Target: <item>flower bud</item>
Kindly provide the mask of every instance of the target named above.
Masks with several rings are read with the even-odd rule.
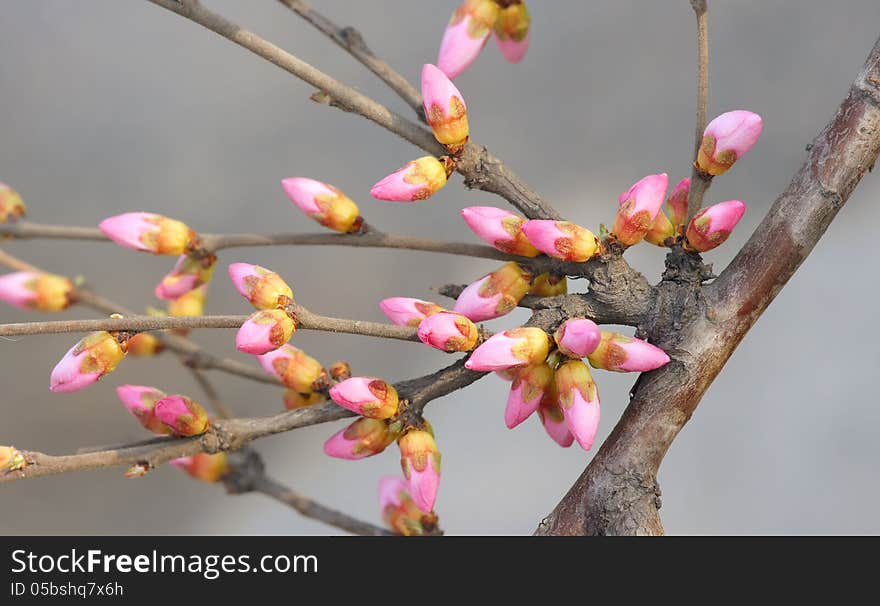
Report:
[[[0,182],[0,223],[6,223],[24,216],[26,212],[26,209],[22,199],[16,191],[4,183]]]
[[[562,295],[567,293],[567,277],[556,275],[549,273],[545,273],[537,276],[532,282],[528,294],[543,297],[550,297]]]
[[[514,310],[530,288],[531,273],[515,262],[510,262],[466,287],[459,295],[454,306],[454,311],[461,314],[474,321],[484,321],[500,317]]]
[[[437,66],[448,78],[453,79],[462,73],[471,65],[485,45],[492,28],[499,14],[499,8],[495,0],[465,0],[455,11],[444,32],[438,55]]]
[[[496,42],[503,56],[511,63],[517,63],[521,61],[528,48],[530,36],[530,16],[525,4],[520,0],[515,0],[508,2],[506,7],[501,8],[497,19],[494,25],[494,34]]]
[[[203,315],[206,294],[207,290],[207,283],[178,297],[168,302],[167,308],[169,316],[176,317],[195,317]]]
[[[282,187],[289,198],[300,210],[323,226],[341,233],[354,233],[361,229],[363,222],[356,204],[342,192],[331,185],[307,178],[301,177],[295,177],[282,180]]]
[[[244,263],[234,263],[229,266],[229,275],[236,289],[245,298],[257,309],[267,310],[285,307],[293,303],[294,299],[292,290],[278,274],[261,266]]]
[[[569,430],[565,420],[564,415],[557,401],[557,392],[554,380],[547,390],[537,410],[538,414],[546,433],[552,439],[559,445],[564,448],[570,447],[574,441],[574,437]]]
[[[287,387],[291,388],[301,393],[308,393],[327,386],[327,374],[319,362],[301,350],[286,343],[279,348],[263,355],[258,356],[258,361],[266,372],[275,376]]]
[[[425,156],[411,162],[377,182],[371,189],[371,194],[375,199],[388,201],[407,202],[414,202],[427,199],[446,185],[448,175],[452,172],[452,165],[451,161],[445,164],[433,156]]]
[[[445,352],[463,352],[473,350],[479,338],[479,331],[474,323],[462,314],[444,311],[430,316],[420,323],[418,329],[418,337],[423,343]]]
[[[740,158],[748,152],[757,141],[761,134],[763,125],[762,118],[757,114],[743,110],[737,110],[724,113],[715,118],[709,123],[704,131],[701,143],[695,164],[698,170],[709,175],[716,176],[724,173]]]
[[[295,321],[284,311],[279,309],[263,310],[253,313],[242,325],[236,334],[236,347],[239,351],[255,355],[261,355],[276,350],[289,341],[296,329]]]
[[[283,396],[284,403],[286,409],[291,410],[308,407],[324,402],[326,398],[321,392],[309,392],[301,393],[291,389],[285,389]]]
[[[70,305],[73,286],[70,280],[62,276],[39,272],[21,271],[0,276],[0,300],[21,309],[29,309],[47,312],[54,312],[64,310]]]
[[[209,422],[207,413],[201,405],[185,396],[179,395],[169,395],[156,402],[153,408],[153,415],[175,435],[184,437],[204,434],[208,430]]]
[[[386,419],[395,415],[398,411],[399,401],[397,392],[393,386],[380,379],[372,377],[353,377],[335,385],[329,391],[330,397],[338,404],[362,416],[375,419]]]
[[[127,340],[127,354],[136,357],[148,357],[156,355],[164,349],[164,346],[154,334],[147,332],[137,333]]]
[[[352,377],[351,368],[348,362],[340,360],[332,363],[329,369],[329,373],[331,378],[336,381],[342,381]]]
[[[510,254],[528,257],[536,257],[541,253],[528,240],[522,230],[525,219],[513,213],[495,207],[476,206],[464,208],[460,213],[469,227],[477,236],[497,249]]]
[[[123,385],[116,388],[117,395],[125,407],[140,423],[143,427],[157,434],[170,434],[171,432],[155,415],[154,410],[156,403],[168,395],[159,390],[149,386]]]
[[[595,368],[618,372],[646,372],[663,366],[670,361],[669,356],[661,349],[643,340],[608,331],[601,331],[601,342],[594,351],[588,356],[590,364]]]
[[[428,431],[418,430],[409,430],[398,441],[401,457],[401,466],[405,477],[408,483],[409,491],[417,507],[424,512],[429,512],[433,510],[439,485],[441,469],[441,455],[433,437]]]
[[[126,354],[126,348],[110,333],[102,331],[89,334],[70,349],[52,371],[50,378],[50,390],[54,392],[74,392],[85,388],[99,380],[103,376],[113,371]]]
[[[645,235],[644,240],[653,245],[663,247],[672,242],[676,234],[676,230],[673,224],[668,217],[664,209],[661,209],[656,216],[651,228]]]
[[[668,177],[666,173],[645,176],[628,190],[619,196],[619,208],[616,215],[612,231],[618,241],[625,245],[630,246],[639,243],[651,229],[665,199],[668,186]]]
[[[171,460],[170,464],[175,467],[184,471],[192,477],[201,481],[209,483],[214,483],[219,481],[229,473],[229,464],[227,452],[219,452],[214,454],[204,453],[198,453],[194,455]]]
[[[385,299],[380,302],[380,307],[383,312],[393,324],[400,326],[417,326],[427,317],[446,310],[440,306],[431,302],[425,301],[419,299],[402,297],[394,297]]]
[[[417,507],[412,499],[407,488],[407,483],[404,479],[397,476],[385,476],[380,479],[379,486],[379,501],[383,521],[395,532],[404,536],[418,536],[428,534],[421,520],[431,517]]]
[[[123,474],[126,479],[134,479],[143,477],[151,470],[149,463],[144,462],[142,463],[137,463],[129,467]]]
[[[16,471],[25,468],[27,465],[27,461],[20,451],[13,446],[0,446],[0,471]]]
[[[181,255],[174,267],[155,288],[154,293],[157,298],[164,300],[173,300],[178,298],[210,281],[214,273],[216,258],[213,254],[199,258],[189,255]]]
[[[121,246],[135,250],[163,255],[180,255],[193,248],[197,240],[197,235],[184,223],[155,213],[139,212],[123,213],[106,219],[98,225],[102,232],[111,240]]]
[[[469,132],[466,105],[460,92],[444,73],[435,66],[430,64],[424,64],[421,76],[421,90],[423,98],[426,119],[433,132],[436,139],[452,153],[457,153],[468,140]]]
[[[601,332],[598,326],[591,320],[582,318],[574,318],[565,321],[554,333],[554,337],[560,352],[569,357],[576,358],[582,358],[587,356],[595,350],[601,339]]]
[[[686,233],[687,242],[685,248],[699,252],[706,252],[718,246],[728,239],[733,230],[744,214],[745,210],[745,204],[737,199],[716,204],[702,210],[694,216],[688,226]]]
[[[517,372],[510,389],[505,411],[505,423],[508,428],[513,429],[536,411],[547,390],[549,385],[554,379],[554,371],[545,363],[524,367]]]
[[[530,220],[525,222],[522,229],[529,241],[540,251],[552,257],[567,261],[582,262],[589,259],[599,252],[599,241],[591,231],[580,226],[567,221],[541,220]]]
[[[331,436],[324,444],[324,452],[329,456],[342,459],[355,460],[372,456],[381,452],[396,439],[398,433],[393,430],[386,421],[368,418],[360,418],[344,429]]]
[[[666,202],[666,213],[669,219],[676,228],[687,223],[688,200],[690,187],[690,178],[683,178],[676,185]]]
[[[496,371],[518,366],[533,365],[543,363],[549,352],[550,338],[542,329],[534,327],[521,327],[493,335],[475,350],[465,364],[467,369],[479,371]]]
[[[587,365],[580,360],[568,360],[560,365],[556,371],[555,378],[558,402],[563,413],[566,425],[573,436],[584,450],[589,450],[593,443],[598,427],[600,415],[600,410],[598,392]]]

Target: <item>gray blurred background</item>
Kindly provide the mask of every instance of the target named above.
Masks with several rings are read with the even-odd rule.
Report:
[[[506,203],[490,194],[464,191],[459,176],[427,203],[405,205],[377,202],[367,194],[372,183],[421,152],[363,119],[311,103],[311,87],[208,31],[142,0],[5,1],[0,12],[0,178],[22,192],[34,221],[91,226],[119,211],[150,210],[174,216],[203,231],[316,231],[283,195],[278,181],[287,176],[308,176],[334,183],[356,200],[370,222],[388,231],[476,242],[457,214],[464,205]],[[669,533],[876,533],[880,413],[873,384],[880,361],[876,305],[880,180],[869,175],[808,260],[736,352],[669,453],[660,472],[663,523]],[[689,173],[694,99],[694,20],[688,1],[531,1],[533,43],[522,65],[506,64],[493,44],[457,82],[468,103],[473,138],[499,154],[566,216],[594,229],[613,218],[617,195],[646,173],[666,171],[674,182]],[[706,256],[719,270],[729,261],[804,159],[804,147],[832,115],[880,31],[880,7],[876,0],[818,1],[716,0],[711,3],[711,114],[744,107],[764,116],[765,132],[757,147],[711,189],[707,202],[742,198],[749,211],[728,244]],[[445,459],[438,511],[449,534],[529,534],[569,487],[592,455],[576,448],[560,449],[546,437],[537,419],[509,432],[502,421],[507,385],[492,376],[427,408]],[[165,467],[138,481],[123,480],[121,468],[41,479],[0,486],[0,533],[327,533],[331,530],[260,496],[226,497],[222,490]],[[114,386],[132,381],[199,396],[198,387],[172,356],[126,360],[112,377],[85,391],[65,396],[47,391],[48,373],[76,336],[54,335],[0,341],[0,442],[52,453],[146,436],[115,399]],[[433,298],[429,286],[473,281],[498,263],[422,253],[302,247],[225,251],[211,291],[207,313],[246,313],[247,307],[224,276],[227,263],[247,260],[277,269],[292,283],[299,301],[319,313],[382,321],[377,301],[392,294]],[[302,492],[359,517],[378,521],[376,482],[380,475],[399,472],[395,449],[359,463],[325,458],[320,445],[343,422],[295,431],[258,442],[273,474]],[[423,62],[432,62],[455,1],[313,1],[339,23],[357,25],[373,49],[415,82]],[[91,286],[132,308],[156,304],[151,290],[173,262],[99,243],[33,241],[4,244],[4,248],[57,273],[86,275]],[[277,2],[205,0],[205,4],[404,114],[409,110],[362,67]],[[433,371],[451,359],[419,344],[302,332],[293,341],[325,363],[344,356],[358,373],[402,379]],[[279,390],[212,373],[226,401],[240,416],[271,415],[282,409]],[[602,439],[618,419],[634,376],[598,373],[603,404]],[[645,244],[626,254],[633,264],[656,281],[664,254]],[[218,329],[194,336],[210,350],[250,362],[233,348],[233,332]],[[3,306],[0,323],[41,319]],[[523,311],[488,324],[495,329],[512,326],[526,317]],[[56,318],[96,317],[91,310],[73,309]]]

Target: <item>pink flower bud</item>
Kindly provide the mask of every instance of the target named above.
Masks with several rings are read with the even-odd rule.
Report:
[[[372,456],[381,452],[397,438],[399,432],[389,426],[386,421],[368,418],[360,418],[344,429],[331,436],[324,444],[324,452],[329,456],[342,459],[355,460]]]
[[[757,141],[761,134],[763,126],[762,118],[758,115],[749,111],[737,110],[724,113],[713,119],[705,128],[695,164],[699,170],[710,175],[716,176],[724,173],[740,158],[748,152]]]
[[[99,380],[103,376],[113,371],[125,355],[126,349],[111,333],[102,331],[92,333],[81,340],[65,354],[53,370],[50,377],[50,390],[54,392],[74,392],[85,388]]]
[[[239,351],[255,355],[261,355],[277,349],[289,341],[296,329],[296,323],[284,310],[276,309],[274,310],[263,310],[253,313],[242,325],[236,334],[236,347]]]
[[[244,297],[257,309],[272,309],[285,307],[293,303],[294,299],[292,290],[278,274],[261,266],[244,263],[234,263],[229,266],[229,275],[236,289]]]
[[[462,216],[469,227],[477,236],[497,249],[510,254],[528,257],[536,257],[541,253],[528,240],[521,229],[526,220],[515,214],[499,208],[474,206],[465,208],[461,212]]]
[[[515,262],[510,262],[466,287],[459,295],[454,306],[454,311],[461,314],[474,321],[483,321],[493,319],[504,315],[514,310],[530,288],[531,273]]]
[[[745,212],[745,204],[737,200],[731,200],[716,204],[704,209],[695,215],[688,226],[686,233],[687,242],[686,248],[699,252],[706,252],[725,242]]]
[[[562,447],[567,448],[571,446],[574,440],[574,437],[568,428],[562,410],[557,402],[555,380],[548,389],[538,408],[538,414],[545,430],[549,437]]]
[[[382,311],[393,324],[400,326],[418,326],[426,317],[446,310],[436,304],[418,299],[403,297],[394,297],[385,299],[380,302],[380,307]]]
[[[591,231],[587,229],[567,221],[542,220],[528,220],[521,228],[530,242],[540,251],[552,257],[568,261],[581,262],[588,260],[599,252],[599,241]]]
[[[554,373],[548,364],[542,363],[537,365],[525,367],[518,371],[512,383],[505,411],[505,423],[508,428],[513,429],[536,411],[554,377]]]
[[[517,63],[521,61],[528,48],[530,36],[530,16],[524,2],[520,1],[508,2],[508,5],[500,10],[499,14],[494,26],[495,39],[500,51],[507,60],[512,63]]]
[[[371,195],[378,200],[406,202],[414,202],[427,199],[442,188],[446,183],[448,175],[452,172],[452,166],[451,160],[445,164],[433,156],[425,156],[412,161],[381,180],[371,188]]]
[[[555,379],[559,405],[563,413],[567,427],[579,444],[585,450],[589,450],[593,443],[599,424],[600,410],[598,392],[587,365],[580,360],[568,360],[560,365],[556,371]]]
[[[359,210],[356,204],[342,192],[331,185],[307,178],[301,177],[295,177],[282,180],[282,188],[294,204],[305,214],[323,226],[341,233],[352,233],[360,230],[364,220],[359,214]]]
[[[443,72],[433,65],[424,64],[421,76],[421,86],[427,122],[431,128],[437,141],[444,145],[452,153],[457,153],[468,140],[469,130],[466,106],[461,94],[455,86]]]
[[[401,437],[398,441],[401,457],[401,465],[404,475],[408,482],[409,491],[417,507],[426,513],[433,510],[439,485],[441,468],[441,456],[433,437],[429,432],[420,430],[410,430]]]
[[[534,327],[521,327],[493,335],[475,350],[465,364],[467,369],[479,371],[496,371],[518,366],[533,365],[543,363],[549,352],[550,338],[542,329]]]
[[[676,228],[686,223],[689,192],[690,186],[690,178],[684,178],[678,182],[666,202],[666,213],[669,219]]]
[[[424,523],[429,523],[436,527],[436,516],[422,512],[415,504],[409,493],[407,481],[397,476],[385,476],[380,479],[379,486],[379,501],[383,521],[395,532],[404,536],[420,536],[428,533]]]
[[[168,434],[172,432],[154,415],[154,408],[156,403],[168,394],[149,386],[123,385],[116,388],[117,394],[120,400],[126,408],[140,423],[144,428],[159,434]]]
[[[170,395],[159,400],[152,409],[156,418],[162,423],[175,435],[185,437],[203,434],[208,429],[209,423],[208,415],[201,405],[185,396],[179,395]]]
[[[362,416],[375,419],[386,419],[395,415],[398,411],[399,401],[397,392],[393,386],[380,379],[372,377],[352,377],[333,386],[329,392],[332,399],[338,404]]]
[[[651,228],[658,213],[664,202],[668,186],[668,176],[664,173],[647,176],[638,181],[628,190],[619,196],[620,206],[616,215],[612,231],[619,241],[625,245],[630,246],[636,244],[642,240]]]
[[[582,318],[574,318],[566,321],[555,331],[554,336],[560,352],[569,357],[576,358],[582,358],[587,356],[595,350],[601,339],[601,332],[599,328],[593,321]]]
[[[22,199],[16,191],[4,183],[0,182],[0,223],[6,223],[12,220],[19,219],[25,215],[26,209]]]
[[[646,372],[663,366],[670,361],[669,356],[661,349],[643,340],[608,331],[602,331],[600,343],[593,352],[588,356],[590,364],[595,368],[619,372]]]
[[[380,509],[384,512],[387,507],[399,507],[405,498],[410,498],[407,489],[407,484],[405,480],[398,476],[389,475],[380,478],[379,485],[379,497]]]
[[[543,297],[550,297],[562,295],[567,293],[567,277],[556,275],[549,273],[543,273],[534,278],[530,287],[528,294]]]
[[[71,281],[64,277],[46,273],[22,271],[0,276],[0,300],[21,309],[29,309],[47,312],[61,311],[70,305],[73,288]]]
[[[224,451],[212,454],[206,453],[198,453],[191,456],[174,459],[170,461],[171,465],[184,471],[192,477],[198,480],[209,483],[214,483],[220,481],[229,471],[228,455]]]
[[[106,219],[98,225],[102,232],[111,240],[121,246],[135,250],[163,255],[180,255],[194,247],[198,236],[184,223],[155,213],[139,212],[123,213]]]
[[[287,387],[291,388],[300,393],[308,393],[327,386],[327,373],[319,362],[301,350],[286,343],[279,348],[263,355],[258,356],[258,361],[266,372],[275,376]]]
[[[500,9],[494,0],[465,0],[455,11],[444,33],[439,50],[437,65],[442,72],[452,80],[467,69],[477,57],[485,45]]]
[[[174,267],[162,280],[156,287],[154,293],[157,298],[164,300],[174,300],[210,281],[214,273],[216,258],[213,254],[199,258],[188,255],[181,255]]]
[[[427,317],[418,326],[418,337],[424,343],[445,352],[461,352],[473,350],[479,338],[479,331],[472,321],[463,315],[444,311]]]

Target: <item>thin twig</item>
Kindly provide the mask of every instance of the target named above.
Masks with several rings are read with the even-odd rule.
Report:
[[[695,129],[694,162],[696,162],[697,155],[708,120],[709,66],[708,13],[707,0],[689,0],[695,13],[697,26],[697,105],[695,115]],[[688,200],[688,210],[687,217],[688,221],[697,213],[702,206],[704,196],[711,183],[712,177],[698,170],[694,163]]]
[[[191,374],[204,393],[210,406],[214,411],[217,417],[222,419],[227,418],[232,418],[232,411],[222,402],[216,389],[202,370],[197,368],[189,368]]]

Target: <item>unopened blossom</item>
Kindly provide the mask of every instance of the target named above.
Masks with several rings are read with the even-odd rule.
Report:
[[[343,360],[339,360],[332,363],[329,368],[329,373],[331,378],[336,381],[342,381],[352,377],[350,363]]]
[[[128,339],[127,346],[127,354],[136,357],[151,357],[161,352],[165,347],[158,338],[153,334],[149,332],[142,332],[134,335]]]
[[[381,516],[384,522],[395,532],[404,536],[419,536],[427,534],[427,530],[424,525],[424,521],[429,521],[436,525],[436,517],[431,514],[426,514],[416,506],[409,492],[407,481],[398,476],[383,476],[379,482],[379,499]]]
[[[245,298],[257,309],[266,310],[286,307],[294,302],[292,289],[278,274],[261,266],[245,263],[234,263],[229,266],[228,272],[233,284],[240,294]]]
[[[536,257],[541,253],[529,242],[522,230],[525,219],[516,214],[499,208],[483,206],[475,206],[462,209],[461,214],[468,226],[477,236],[497,249],[510,254],[528,257]]]
[[[588,450],[592,447],[598,427],[600,415],[600,408],[597,388],[587,365],[580,360],[571,359],[562,363],[556,370],[555,380],[558,402],[564,416],[566,425],[577,442],[584,450]]]
[[[509,262],[497,270],[483,277],[466,287],[459,295],[453,308],[454,311],[467,317],[474,321],[484,321],[500,317],[512,311],[527,293],[531,285],[532,274],[522,266],[515,262]]]
[[[559,405],[555,379],[548,388],[543,399],[541,401],[537,410],[541,422],[548,436],[552,439],[559,445],[564,448],[570,447],[574,441],[574,436],[568,429],[563,412]]]
[[[479,338],[479,331],[475,324],[465,316],[457,313],[443,311],[425,318],[419,325],[417,334],[419,339],[425,344],[445,352],[463,352],[473,350]]]
[[[550,338],[542,329],[535,327],[521,327],[493,335],[477,348],[471,355],[465,364],[466,368],[479,371],[496,371],[518,366],[524,366],[542,363],[546,358],[549,352]]]
[[[702,210],[693,217],[686,231],[686,248],[699,252],[706,252],[725,242],[745,212],[745,204],[738,200],[731,200],[716,204]]]
[[[552,257],[567,261],[582,262],[591,258],[599,252],[599,242],[595,235],[588,229],[567,221],[543,220],[530,220],[525,222],[522,229],[529,241],[540,251]]]
[[[312,406],[326,401],[326,397],[321,392],[306,392],[302,393],[292,389],[286,389],[283,395],[283,399],[286,409],[291,410]]]
[[[399,326],[418,326],[423,320],[429,316],[446,310],[440,306],[431,302],[413,298],[403,297],[393,297],[382,300],[379,305],[381,310],[392,323]]]
[[[178,298],[210,281],[214,272],[216,259],[214,255],[199,256],[187,255],[181,255],[174,267],[155,288],[154,293],[157,298],[164,300],[173,300]]]
[[[327,380],[326,371],[318,361],[301,350],[289,344],[286,344],[271,352],[258,356],[258,360],[265,371],[275,376],[286,386],[302,393],[307,393],[326,386]]]
[[[220,481],[228,474],[230,469],[227,453],[223,452],[213,453],[200,453],[190,456],[177,458],[170,461],[171,465],[186,472],[190,476],[201,481],[209,483],[214,483]]]
[[[396,389],[391,385],[379,378],[358,376],[350,378],[335,385],[329,391],[331,398],[338,404],[362,416],[377,419],[386,419],[395,415],[398,411],[399,401]]]
[[[433,156],[425,156],[409,162],[405,165],[376,183],[371,189],[371,195],[378,200],[404,202],[414,202],[427,199],[445,186],[448,177],[453,170],[451,161],[442,162]]]
[[[505,422],[507,427],[511,429],[518,425],[536,411],[538,407],[554,378],[554,373],[548,364],[542,363],[518,369],[511,386],[505,410]]]
[[[207,283],[168,302],[167,307],[168,315],[174,317],[195,317],[203,315],[206,295],[207,291]]]
[[[329,456],[337,458],[353,460],[361,459],[380,453],[396,439],[399,434],[399,430],[389,425],[386,421],[368,418],[360,418],[344,429],[331,436],[324,444],[324,452]]]
[[[600,343],[588,357],[590,364],[595,368],[619,372],[646,372],[663,366],[670,361],[669,356],[661,349],[643,340],[608,331],[602,331]]]
[[[116,336],[108,332],[101,331],[90,334],[82,339],[66,353],[53,370],[50,377],[50,390],[54,392],[74,392],[85,388],[99,380],[103,376],[113,371],[126,354],[126,348],[124,343],[120,343]]]
[[[157,402],[164,398],[167,394],[160,390],[149,386],[133,385],[126,384],[116,388],[118,397],[125,407],[138,421],[143,427],[157,434],[168,434],[172,431],[156,417],[154,409]]]
[[[66,309],[70,304],[73,291],[73,283],[65,277],[47,273],[27,271],[19,271],[0,276],[0,300],[21,309],[54,312]]]
[[[454,79],[468,68],[478,56],[486,43],[499,14],[498,4],[493,0],[465,0],[455,11],[444,32],[438,55],[437,66],[449,79]]]
[[[537,276],[532,281],[528,294],[543,297],[551,297],[561,295],[567,293],[567,277],[549,273],[545,273]]]
[[[27,465],[27,461],[20,451],[13,446],[0,445],[0,472],[16,471],[25,468]]]
[[[494,26],[494,37],[501,53],[510,63],[517,63],[521,61],[528,49],[530,37],[530,16],[525,3],[521,0],[508,1],[500,10]]]
[[[26,214],[26,208],[20,195],[13,189],[4,183],[0,182],[0,223],[6,223],[22,217]]]
[[[431,128],[437,141],[444,145],[453,154],[459,152],[468,139],[469,130],[466,106],[462,95],[446,75],[434,65],[426,64],[422,68],[421,81],[421,89],[427,122]]]
[[[601,332],[599,328],[593,321],[583,318],[572,318],[565,321],[554,333],[554,338],[561,353],[572,358],[582,358],[587,356],[595,350],[601,339]]]
[[[104,219],[99,225],[100,230],[111,240],[120,245],[134,250],[163,255],[180,255],[193,248],[197,241],[197,235],[184,223],[158,214],[145,212],[130,212]]]
[[[636,244],[642,240],[651,228],[664,202],[668,186],[668,177],[666,173],[645,176],[619,197],[619,208],[616,215],[612,230],[618,241],[625,245],[630,246]]]
[[[669,219],[676,228],[685,224],[687,220],[688,203],[690,188],[690,178],[682,178],[676,185],[666,202],[665,209]]]
[[[359,214],[359,210],[356,204],[341,191],[333,186],[313,179],[302,177],[293,177],[282,180],[282,188],[294,204],[305,214],[323,226],[341,233],[352,233],[360,230],[364,220]]]
[[[408,483],[409,492],[418,508],[425,512],[431,512],[434,507],[439,486],[441,467],[441,454],[432,435],[428,431],[412,429],[399,438],[398,445],[401,456],[401,466],[405,477]]]
[[[672,242],[676,234],[676,229],[662,207],[655,218],[651,228],[645,235],[644,240],[648,243],[663,247]]]
[[[720,114],[709,123],[704,131],[695,164],[698,170],[709,175],[716,176],[724,173],[740,158],[746,154],[756,143],[761,134],[763,126],[762,118],[757,114],[744,110],[737,110]]]
[[[207,431],[209,420],[207,413],[201,405],[186,396],[178,395],[169,395],[159,400],[153,407],[153,413],[157,419],[169,429],[172,434],[185,437],[199,435]]]
[[[296,329],[296,325],[293,319],[284,311],[280,309],[271,309],[254,312],[242,325],[236,335],[236,348],[240,351],[254,355],[261,355],[276,350],[289,341]]]

